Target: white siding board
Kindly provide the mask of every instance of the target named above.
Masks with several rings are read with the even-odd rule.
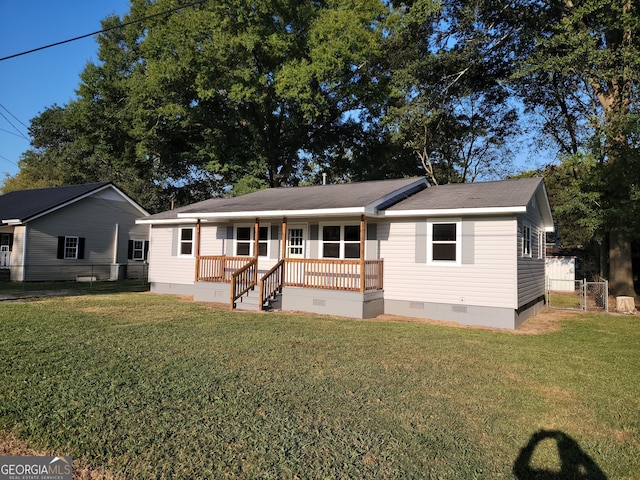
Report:
[[[512,253],[516,247],[516,223],[514,218],[490,219],[474,218],[474,239],[462,238],[463,242],[473,241],[474,259],[473,264],[463,264],[459,266],[439,266],[415,262],[415,240],[416,228],[414,219],[394,221],[378,224],[379,238],[385,238],[380,244],[380,255],[384,260],[384,280],[385,298],[413,302],[426,302],[516,308],[516,266],[515,257]]]
[[[149,275],[149,283],[158,283],[193,284],[195,273],[195,257],[182,257],[172,255],[173,241],[173,231],[178,226],[153,226],[151,230],[150,252]]]

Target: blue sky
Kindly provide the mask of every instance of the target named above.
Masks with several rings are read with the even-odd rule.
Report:
[[[80,40],[0,62],[0,183],[6,174],[14,175],[18,170],[17,164],[21,154],[29,148],[27,128],[31,119],[53,104],[64,105],[74,98],[79,81],[79,75],[89,60],[96,60],[97,44],[94,36]],[[0,58],[90,33],[101,29],[101,20],[112,14],[123,15],[129,11],[129,0],[34,0],[30,1],[0,0]],[[14,126],[27,138],[21,137]]]

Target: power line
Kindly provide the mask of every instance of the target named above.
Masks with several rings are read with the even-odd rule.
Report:
[[[18,118],[11,112],[2,104],[0,102],[0,107],[3,109],[10,115],[18,122],[23,126],[28,129],[29,127],[23,122]]]
[[[17,133],[18,131],[19,136],[25,139],[26,140],[30,140],[10,121],[0,110],[0,116],[6,120],[14,129]]]
[[[208,0],[198,0],[182,5],[165,11],[150,15],[145,16],[138,19],[127,22],[111,27],[83,35],[69,39],[57,42],[33,49],[8,56],[0,58],[0,62],[6,60],[32,53],[45,49],[86,38],[95,35],[108,32],[112,30],[117,29],[153,18],[164,15],[189,7],[206,2]]]

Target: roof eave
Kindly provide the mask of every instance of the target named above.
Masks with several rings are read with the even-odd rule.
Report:
[[[367,211],[367,207],[348,207],[344,208],[313,209],[297,210],[252,211],[240,212],[200,212],[178,213],[177,217],[183,220],[187,218],[196,219],[218,219],[222,220],[256,218],[308,217],[321,216],[344,216],[368,214],[369,215],[375,215],[375,211],[371,210]]]
[[[471,215],[493,215],[516,214],[527,212],[526,206],[511,206],[509,207],[475,207],[459,208],[437,209],[394,210],[382,212],[385,217],[431,216],[436,217]]]

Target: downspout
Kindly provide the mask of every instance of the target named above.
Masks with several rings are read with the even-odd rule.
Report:
[[[119,229],[119,225],[117,222],[115,225],[114,243],[113,250],[113,257],[112,262],[113,264],[117,264],[118,260],[118,247]]]
[[[22,271],[22,275],[21,273],[22,278],[18,279],[18,281],[26,281],[26,272],[27,266],[26,262],[27,256],[27,239],[28,225],[26,224],[24,225],[23,246]],[[14,228],[14,234],[15,232],[15,226]]]

